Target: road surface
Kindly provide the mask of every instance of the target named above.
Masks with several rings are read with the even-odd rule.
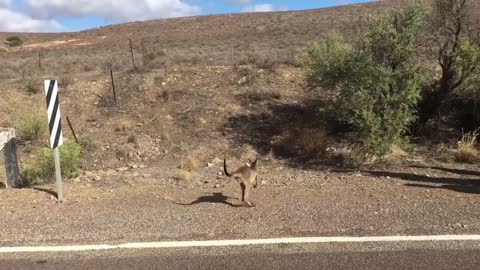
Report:
[[[340,269],[455,269],[480,269],[480,240],[472,241],[445,241],[401,242],[343,243],[285,244],[226,247],[149,248],[145,249],[118,249],[94,251],[72,252],[58,252],[6,253],[0,254],[0,269],[10,270],[19,269],[70,269],[74,270],[87,269],[115,270],[120,269],[170,269],[174,270],[193,269]]]

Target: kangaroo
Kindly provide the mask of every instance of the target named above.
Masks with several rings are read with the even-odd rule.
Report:
[[[255,207],[255,203],[254,205],[250,200],[249,202],[249,197],[252,187],[255,188],[257,187],[257,176],[258,174],[256,169],[257,159],[249,165],[247,164],[238,168],[238,169],[231,173],[227,171],[226,163],[226,159],[224,159],[224,172],[227,177],[234,177],[239,181],[242,192],[242,202],[250,207]]]

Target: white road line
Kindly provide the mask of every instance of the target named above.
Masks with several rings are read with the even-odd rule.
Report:
[[[44,252],[64,252],[87,251],[93,251],[119,249],[145,249],[168,248],[197,247],[216,247],[258,245],[287,244],[324,243],[334,243],[347,242],[355,243],[378,242],[406,242],[449,241],[480,241],[480,235],[431,235],[429,236],[382,236],[360,237],[311,237],[289,238],[256,239],[234,240],[219,240],[197,241],[181,241],[159,242],[130,243],[115,245],[81,245],[59,246],[32,246],[10,247],[0,247],[0,253]]]

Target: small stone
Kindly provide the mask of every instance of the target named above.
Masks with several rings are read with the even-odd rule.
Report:
[[[120,172],[124,172],[129,170],[129,168],[127,167],[121,167],[116,170],[116,171]]]
[[[211,163],[218,164],[223,162],[223,160],[217,157],[215,157],[211,162]]]
[[[215,166],[213,163],[207,163],[207,168],[211,168]]]
[[[214,188],[220,188],[222,186],[220,184],[216,184],[215,183]]]
[[[105,175],[110,176],[116,175],[118,173],[114,170],[109,170],[105,172]]]
[[[51,200],[57,200],[55,196],[52,195],[48,198]]]
[[[268,183],[264,180],[262,180],[261,183],[261,185],[266,185]]]
[[[148,167],[147,166],[143,164],[142,164],[138,166],[140,169],[144,169]]]
[[[247,77],[245,76],[241,78],[237,83],[238,85],[242,85],[246,83],[247,81]]]
[[[86,171],[85,174],[86,177],[91,180],[97,181],[101,179],[102,178],[98,175],[92,172],[88,171]]]
[[[386,179],[391,179],[391,177],[390,176],[386,176]]]
[[[223,174],[223,172],[218,172],[217,174],[218,176],[222,176]]]
[[[140,167],[136,164],[132,164],[130,167],[133,169],[137,169]]]

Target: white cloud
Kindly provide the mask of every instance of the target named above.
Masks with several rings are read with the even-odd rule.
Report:
[[[0,0],[0,8],[3,7],[7,7],[11,6],[11,0]]]
[[[272,4],[257,4],[255,5],[249,5],[244,7],[243,10],[245,12],[264,12],[281,11],[285,11],[289,9],[286,7],[281,7],[275,6]]]
[[[36,19],[32,18],[26,14],[6,8],[0,7],[0,31],[5,32],[56,32],[64,30],[60,24],[54,20],[50,19],[46,20]]]
[[[45,19],[55,18],[61,16],[69,16],[80,17],[95,14],[102,17],[116,21],[129,21],[186,16],[198,14],[200,10],[199,6],[194,6],[187,3],[182,0],[119,0],[115,1],[109,0],[79,0],[75,1],[65,0],[24,0],[34,17]]]
[[[242,5],[250,4],[251,2],[251,0],[226,0],[227,3],[234,4],[244,4]]]

